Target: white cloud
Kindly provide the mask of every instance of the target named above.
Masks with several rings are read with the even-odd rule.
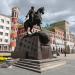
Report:
[[[9,15],[11,11],[9,5],[8,6],[9,0],[8,1],[6,0],[2,0],[0,4],[0,13],[6,14]]]
[[[71,26],[75,26],[75,16],[71,16],[66,20],[69,21],[70,25]]]
[[[65,11],[61,11],[53,13],[46,12],[43,17],[45,19],[46,19],[50,20],[54,18],[63,16],[71,13],[70,10],[63,10]]]
[[[51,3],[54,4],[55,4],[57,0],[51,0]]]
[[[56,16],[58,16],[61,15],[59,16],[63,15],[70,14],[70,10],[62,10],[64,11],[60,11],[53,14]]]

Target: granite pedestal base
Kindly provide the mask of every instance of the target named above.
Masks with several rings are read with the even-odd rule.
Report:
[[[15,62],[14,66],[25,69],[37,72],[41,73],[41,72],[51,69],[61,66],[67,63],[63,60],[56,58],[52,58],[54,59],[50,59],[38,60],[24,59],[20,59],[16,64]]]
[[[55,58],[53,58],[52,51],[50,45],[50,43],[48,39],[49,39],[47,35],[43,33],[35,33],[35,34],[28,36],[23,37],[25,38],[18,38],[17,41],[17,45],[15,49],[14,54],[12,56],[15,58],[20,58],[20,59],[15,65],[15,66],[26,69],[31,70],[38,72],[40,72],[56,67],[64,64],[66,63],[62,60]]]
[[[50,42],[49,41],[47,42],[48,38],[47,38],[47,35],[43,36],[41,34],[43,33],[39,33],[39,34],[38,33],[34,33],[33,35],[25,36],[24,38],[17,38],[17,45],[12,55],[12,57],[14,57],[14,58],[21,58],[21,59],[33,59],[34,60],[48,59],[48,58],[52,58],[53,56],[52,56],[52,51],[51,51]],[[45,42],[46,44],[44,44]],[[39,35],[40,35],[40,36]],[[46,36],[46,37],[45,36]],[[46,42],[47,42],[47,43]]]

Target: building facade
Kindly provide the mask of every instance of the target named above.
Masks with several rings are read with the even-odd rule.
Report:
[[[10,51],[10,38],[11,26],[11,18],[7,16],[3,15],[0,15],[0,51],[4,52],[2,51],[6,52],[4,51]]]
[[[21,37],[20,38],[24,36],[25,32],[24,25],[20,24],[18,26],[17,37]]]
[[[57,50],[57,51],[62,52],[64,50],[64,31],[61,29],[57,27],[53,27],[53,28],[51,28],[51,33],[50,34],[52,34],[53,36],[50,39],[53,39],[54,48],[52,45],[53,49],[51,49],[56,51]],[[53,34],[54,34],[54,35]]]
[[[67,45],[69,48],[69,52],[71,53],[75,52],[75,35],[70,32],[69,33],[69,39],[67,41]]]
[[[54,29],[55,36],[55,40],[56,50],[58,50],[61,54],[64,49],[64,31],[63,30],[56,27]]]
[[[50,43],[52,51],[56,51],[55,39],[55,33],[52,31],[50,31],[49,34],[50,39]]]
[[[75,39],[74,35],[70,33],[69,29],[69,25],[70,25],[68,21],[62,20],[64,21],[61,21],[51,24],[50,30],[55,29],[53,28],[57,28],[55,30],[55,34],[56,46],[57,50],[58,49],[58,45],[61,46],[62,46],[62,48],[60,48],[59,47],[59,51],[63,51],[62,50],[63,47],[64,50],[66,50],[67,53],[69,53],[73,52],[73,49],[75,44],[73,43],[75,43],[74,39]]]

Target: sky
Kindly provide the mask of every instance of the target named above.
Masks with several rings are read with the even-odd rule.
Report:
[[[50,24],[51,24],[51,23],[63,20],[66,20],[70,22],[70,29],[72,33],[75,33],[75,0],[0,0],[0,13],[3,14],[7,15],[11,15],[11,11],[12,7],[16,7],[15,6],[19,8],[20,13],[20,17],[19,17],[23,22],[25,19],[25,17],[27,13],[31,6],[34,6],[35,7],[35,11],[36,10],[41,7],[44,7],[45,9],[45,13],[46,14],[42,15],[43,20],[43,24],[47,24],[45,23]]]

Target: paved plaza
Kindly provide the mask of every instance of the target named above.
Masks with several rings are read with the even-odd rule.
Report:
[[[62,55],[59,57],[57,58],[62,58],[63,59],[68,63],[66,65],[55,68],[51,69],[41,73],[38,73],[24,69],[18,68],[19,67],[7,68],[0,68],[0,75],[75,75],[75,54],[68,54],[67,57],[64,57],[64,55]]]

